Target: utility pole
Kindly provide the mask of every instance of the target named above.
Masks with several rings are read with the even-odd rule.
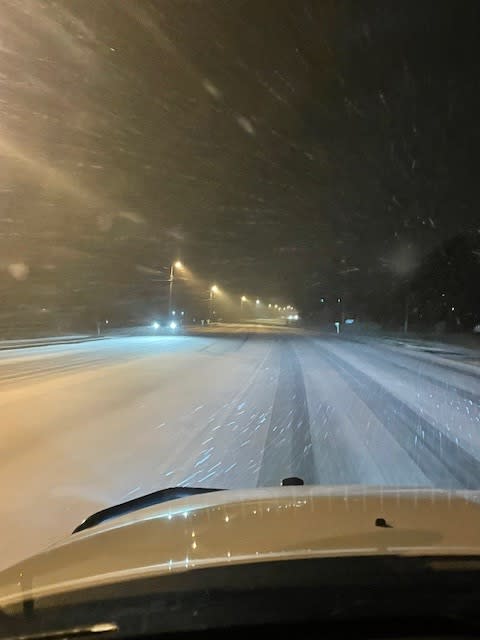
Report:
[[[174,268],[174,264],[172,263],[170,269],[169,284],[169,288],[168,309],[168,317],[170,320],[172,309],[172,298],[173,288]]]
[[[172,314],[172,305],[173,285],[175,273],[175,269],[182,270],[184,267],[181,261],[177,260],[176,262],[172,263],[170,267],[169,286],[168,312],[168,318],[170,318]]]
[[[408,290],[405,296],[404,315],[403,331],[405,334],[408,333],[409,317],[409,297]]]
[[[345,319],[345,318],[344,295],[342,295],[342,297],[337,298],[337,304],[339,304],[341,305],[340,310],[340,321],[343,326]]]
[[[215,314],[214,301],[215,303],[215,294],[218,293],[219,289],[215,284],[210,287],[209,296],[209,317],[212,321],[214,319],[213,317]]]

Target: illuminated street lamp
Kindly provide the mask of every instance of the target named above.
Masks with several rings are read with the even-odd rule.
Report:
[[[241,309],[241,313],[243,313],[243,308],[245,301],[246,303],[248,299],[247,298],[245,295],[242,295],[240,301],[241,299],[241,306],[240,304]]]
[[[168,312],[168,316],[171,317],[172,307],[173,284],[174,282],[175,270],[182,270],[183,266],[182,262],[178,260],[171,264],[170,270],[169,283],[169,293]]]
[[[215,314],[214,305],[215,296],[219,291],[219,287],[215,284],[210,287],[209,298],[209,316],[211,317]]]
[[[340,310],[341,308],[340,319],[342,324],[344,323],[345,319],[345,311],[344,298],[342,297],[338,297],[337,299],[337,303],[341,305]]]
[[[260,305],[260,300],[258,299],[256,299],[256,305]]]

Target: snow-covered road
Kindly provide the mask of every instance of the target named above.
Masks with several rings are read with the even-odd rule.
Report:
[[[0,477],[3,496],[0,505],[0,567],[4,567],[66,535],[87,515],[106,506],[158,489],[179,484],[233,488],[278,484],[284,476],[299,475],[308,483],[334,484],[419,485],[453,488],[480,488],[480,371],[473,357],[437,353],[377,339],[347,339],[279,328],[225,327],[192,335],[156,337],[139,336],[0,352]]]

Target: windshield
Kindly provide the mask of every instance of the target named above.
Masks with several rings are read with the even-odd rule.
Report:
[[[477,2],[218,0],[2,0],[0,7],[0,422],[1,436],[0,568],[6,568],[66,537],[90,514],[171,487],[247,490],[280,486],[285,477],[324,487],[362,487],[366,494],[379,488],[480,489],[480,242],[477,161],[480,82]]]

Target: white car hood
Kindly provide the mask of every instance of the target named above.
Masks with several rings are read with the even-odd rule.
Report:
[[[72,536],[48,549],[0,573],[0,606],[17,600],[126,579],[218,565],[311,557],[402,554],[407,555],[480,555],[480,492],[446,492],[439,490],[385,489],[377,488],[300,486],[209,493],[165,503],[116,518]],[[376,525],[377,518],[383,518],[389,528]]]

